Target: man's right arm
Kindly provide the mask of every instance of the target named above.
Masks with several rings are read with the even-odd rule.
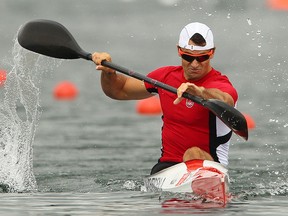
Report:
[[[111,56],[107,53],[93,53],[92,58],[96,65],[96,69],[102,71],[101,76],[101,85],[103,90],[106,95],[113,99],[122,100],[142,99],[147,98],[152,96],[146,89],[143,81],[117,73],[115,70],[102,66],[101,63],[104,60],[111,61]]]

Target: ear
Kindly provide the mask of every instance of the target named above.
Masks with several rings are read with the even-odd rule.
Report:
[[[211,49],[213,50],[213,52],[211,56],[210,57],[211,60],[214,56],[216,48]]]
[[[179,49],[180,49],[179,45],[176,45],[177,49],[177,53],[180,58],[181,56],[179,53]]]

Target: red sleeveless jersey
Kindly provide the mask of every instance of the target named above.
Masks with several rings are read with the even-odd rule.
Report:
[[[218,118],[207,109],[202,106],[187,99],[183,99],[180,104],[174,106],[173,102],[176,98],[176,94],[167,91],[147,83],[145,83],[146,89],[152,93],[154,92],[159,94],[161,104],[163,113],[162,120],[163,120],[162,135],[162,154],[159,161],[182,162],[183,155],[186,150],[191,147],[196,146],[210,153],[214,159],[214,160],[219,162],[219,157],[224,157],[222,160],[224,164],[228,164],[228,146],[219,150],[217,148],[222,144],[227,144],[231,137],[231,130],[223,124],[218,125],[217,120]],[[212,69],[205,77],[195,82],[191,82],[198,86],[202,86],[206,88],[216,88],[231,95],[236,105],[238,97],[237,92],[227,77],[214,69]],[[147,76],[177,88],[183,83],[188,82],[184,77],[184,72],[182,66],[167,66],[155,70],[149,73]]]

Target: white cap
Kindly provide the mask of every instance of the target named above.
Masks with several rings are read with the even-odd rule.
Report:
[[[197,22],[193,22],[195,23],[191,23],[185,26],[182,30],[179,37],[179,43],[178,45],[182,48],[194,50],[208,50],[214,48],[213,34],[209,27],[204,24]],[[189,41],[194,34],[195,34],[198,33],[201,35],[202,35],[206,42],[206,45],[204,46],[199,46],[189,45]]]

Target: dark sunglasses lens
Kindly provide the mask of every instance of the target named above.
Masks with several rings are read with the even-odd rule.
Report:
[[[202,62],[207,60],[208,58],[209,60],[209,55],[202,55],[204,56],[200,56],[196,57],[196,59],[198,62]]]
[[[198,56],[196,57],[184,54],[182,54],[181,57],[185,60],[189,62],[193,62],[195,58],[198,62],[202,62],[205,61],[209,59],[209,55]]]
[[[182,54],[181,57],[185,60],[189,62],[192,62],[195,58],[192,56],[184,54]]]

